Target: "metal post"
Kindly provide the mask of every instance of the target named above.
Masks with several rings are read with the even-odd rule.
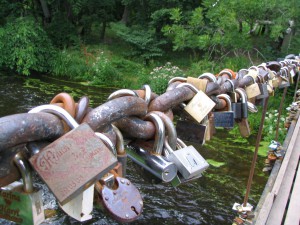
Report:
[[[279,129],[280,118],[281,116],[283,105],[287,91],[287,88],[289,87],[285,87],[284,90],[281,100],[280,104],[279,109],[277,120],[276,131],[275,137],[275,141],[278,141]]]
[[[243,207],[246,207],[248,201],[249,195],[250,192],[253,179],[254,172],[258,154],[258,150],[262,135],[263,128],[264,124],[265,117],[267,110],[268,102],[269,98],[268,96],[265,100],[263,109],[261,119],[260,125],[256,141],[255,150],[252,161],[250,172],[247,185],[246,193],[244,198]]]

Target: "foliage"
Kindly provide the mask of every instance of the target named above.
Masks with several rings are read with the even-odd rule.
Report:
[[[113,66],[111,62],[104,53],[102,50],[101,52],[99,52],[91,68],[91,74],[93,75],[93,79],[92,84],[117,84],[120,80],[121,77],[119,73]]]
[[[271,110],[271,111],[266,113],[265,121],[264,125],[263,136],[263,140],[265,141],[269,141],[274,140],[276,132],[276,128],[278,116],[278,110]],[[285,118],[282,114],[279,120],[278,139],[279,140],[284,140],[285,137],[287,132],[285,128],[284,127]]]
[[[161,94],[165,92],[168,85],[168,82],[171,78],[181,76],[179,77],[184,77],[185,75],[181,69],[176,66],[173,65],[169,62],[167,62],[164,66],[156,67],[150,72],[150,75],[147,82],[151,86],[152,90],[153,91],[158,94]]]
[[[163,54],[163,50],[159,47],[164,44],[165,44],[165,41],[155,39],[154,32],[147,30],[146,30],[141,27],[133,27],[129,28],[124,25],[120,23],[117,24],[117,23],[112,26],[112,28],[120,38],[131,46],[131,50],[127,55],[135,57],[139,57],[143,59],[146,64],[148,64],[151,58],[152,59],[157,58],[162,56]]]
[[[52,41],[55,46],[59,48],[64,48],[74,46],[79,44],[80,43],[79,38],[77,34],[75,25],[70,22],[63,13],[58,12],[57,14],[53,15],[53,18],[50,24],[47,25],[45,29],[46,30],[49,37]]]
[[[32,70],[39,72],[47,72],[49,69],[49,62],[53,56],[54,50],[51,42],[43,29],[39,24],[35,22],[33,18],[29,17],[20,17],[9,22],[2,28],[0,28],[0,65],[12,69],[21,74],[25,75],[29,75]]]
[[[62,77],[69,78],[73,80],[85,80],[83,79],[91,80],[90,76],[88,72],[89,71],[88,66],[84,57],[83,56],[82,52],[75,50],[67,50],[66,49],[59,51],[55,56],[55,57],[51,62],[51,69],[52,67],[51,73],[52,75]]]

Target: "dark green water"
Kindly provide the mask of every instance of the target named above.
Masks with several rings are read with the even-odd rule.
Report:
[[[232,224],[232,221],[236,214],[231,208],[235,202],[242,203],[245,192],[248,177],[255,143],[241,144],[233,142],[233,137],[225,130],[218,130],[217,135],[203,146],[198,146],[194,145],[204,158],[209,160],[211,164],[209,168],[200,179],[174,188],[169,184],[157,183],[157,181],[143,172],[140,167],[129,160],[127,174],[127,178],[133,182],[139,189],[144,201],[144,210],[141,217],[131,224],[207,224],[211,225]],[[48,78],[27,78],[12,76],[0,76],[0,117],[13,114],[26,112],[37,105],[48,104],[55,95],[61,92],[66,92],[71,94],[76,101],[82,96],[85,95],[89,97],[91,102],[91,107],[96,107],[103,103],[114,90],[110,88],[89,87],[74,83],[61,81]],[[44,224],[81,224],[63,213],[59,208],[52,194],[48,192],[46,186],[40,181],[35,185],[45,190],[43,198],[46,209],[53,209],[57,210],[57,214],[46,221]],[[255,206],[257,203],[265,185],[267,178],[262,172],[264,158],[259,157],[249,199],[249,203]],[[95,205],[93,212],[93,219],[83,224],[118,224]],[[7,221],[0,220],[0,224],[7,224]]]

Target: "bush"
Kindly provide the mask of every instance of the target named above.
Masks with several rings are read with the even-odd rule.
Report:
[[[177,67],[178,66],[174,66],[169,62],[168,62],[163,66],[157,67],[152,70],[152,72],[150,72],[149,80],[147,81],[151,87],[154,92],[158,94],[161,94],[165,92],[168,85],[168,81],[172,78],[177,76],[184,77],[185,75],[182,70]]]
[[[49,63],[54,53],[54,49],[51,42],[48,38],[43,28],[30,17],[21,17],[7,23],[0,31],[0,66],[12,69],[21,74],[25,75],[29,75],[32,71],[43,72],[47,72],[50,67]]]

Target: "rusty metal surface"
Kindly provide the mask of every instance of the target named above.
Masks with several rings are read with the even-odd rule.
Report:
[[[2,151],[0,155],[0,187],[6,186],[7,185],[21,178],[21,175],[18,169],[14,163],[13,161],[14,157],[18,152],[25,151],[25,144],[21,144],[8,149],[5,150],[7,151]]]
[[[280,70],[281,66],[279,62],[275,61],[271,61],[266,63],[266,67],[270,69],[271,70],[273,70],[277,72]]]
[[[88,123],[93,130],[100,130],[104,128],[109,124],[122,118],[129,116],[137,116],[141,117],[146,115],[147,111],[147,105],[144,100],[138,97],[126,96],[124,97],[120,97],[107,102],[94,109],[90,112],[84,117],[83,122]]]
[[[134,90],[140,98],[145,99],[145,90]],[[152,100],[159,96],[159,95],[153,92],[151,92],[150,100]]]
[[[155,127],[153,123],[149,121],[145,121],[139,118],[135,117],[127,117],[129,118],[124,118],[119,120],[114,123],[122,132],[126,137],[133,138],[150,139],[154,137],[155,133]]]
[[[108,188],[108,187],[104,186],[101,192],[104,207],[106,208],[113,218],[122,223],[129,222],[136,220],[138,216],[140,216],[142,212],[143,208],[143,203],[142,198],[138,190],[128,179],[120,177],[116,177],[116,181],[118,188],[114,190]]]
[[[89,103],[89,98],[86,96],[82,96],[84,97],[81,97],[76,105],[75,112],[75,117],[74,117],[77,122],[80,123],[81,123],[82,120],[88,111]]]
[[[168,91],[151,101],[149,105],[149,112],[152,111],[166,111],[176,106],[185,101],[192,99],[192,97],[196,94],[187,87],[179,87],[181,88],[176,88],[172,90]]]
[[[63,205],[102,177],[117,164],[117,159],[101,140],[97,137],[92,129],[87,124],[83,124],[73,130],[72,130],[43,149],[41,151],[30,158],[30,163],[48,186],[60,203]]]
[[[54,115],[47,113],[37,113],[33,114],[27,113],[21,114],[16,114],[0,118],[0,152],[18,144],[39,140],[54,140],[64,134],[64,130],[63,125],[59,119],[59,118]]]

